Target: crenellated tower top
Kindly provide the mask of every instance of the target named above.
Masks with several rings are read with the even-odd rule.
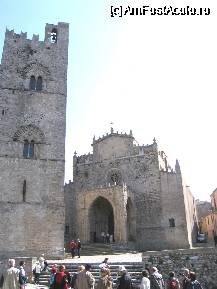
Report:
[[[98,143],[103,141],[108,138],[114,137],[118,137],[131,139],[132,143],[135,140],[132,133],[132,129],[128,135],[125,131],[125,133],[116,131],[116,133],[113,128],[112,126],[110,129],[110,133],[106,133],[106,135],[102,135],[104,136],[98,138],[97,140],[94,135],[92,146]]]

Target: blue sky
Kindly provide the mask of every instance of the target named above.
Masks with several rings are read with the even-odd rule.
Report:
[[[67,127],[66,146],[66,181],[72,178],[72,157],[75,150],[80,154],[88,153],[91,149],[91,143],[94,135],[99,136],[109,131],[111,121],[113,121],[115,130],[126,132],[132,129],[135,137],[140,144],[148,144],[155,137],[168,156],[171,164],[175,165],[175,158],[179,159],[183,174],[194,195],[202,200],[209,200],[209,196],[217,186],[217,172],[216,168],[217,158],[216,150],[217,146],[216,125],[216,98],[217,94],[216,83],[217,57],[217,3],[213,0],[202,1],[196,0],[171,1],[167,0],[145,1],[75,0],[49,1],[28,1],[2,0],[0,14],[0,50],[2,52],[5,28],[14,29],[16,33],[27,32],[29,39],[33,34],[38,34],[43,41],[45,23],[70,22],[70,34],[68,80]],[[211,16],[150,16],[118,18],[110,18],[110,5],[123,5],[140,6],[145,4],[155,7],[166,5],[180,7],[187,5],[194,7],[209,7],[211,11]]]

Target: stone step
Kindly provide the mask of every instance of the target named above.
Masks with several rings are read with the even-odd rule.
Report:
[[[109,264],[112,278],[113,278],[114,285],[117,281],[117,274],[119,265],[124,265],[127,270],[131,276],[132,280],[132,283],[137,286],[140,282],[141,278],[141,273],[143,269],[143,266],[141,262],[119,262],[121,263]],[[82,264],[80,263],[65,263],[63,262],[60,264],[65,265],[66,269],[70,274],[74,274],[77,270],[77,267]],[[100,272],[99,263],[95,263],[91,264],[90,262],[92,268],[91,272],[96,280],[96,284],[99,278]],[[40,276],[40,285],[48,285],[50,274],[49,272],[42,272]],[[49,269],[51,268],[53,264],[51,262],[49,265]]]

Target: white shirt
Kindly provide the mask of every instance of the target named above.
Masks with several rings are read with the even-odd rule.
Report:
[[[150,281],[147,277],[143,277],[141,281],[140,288],[141,289],[150,289]]]
[[[40,273],[41,272],[41,268],[40,264],[36,264],[35,269],[35,273]]]

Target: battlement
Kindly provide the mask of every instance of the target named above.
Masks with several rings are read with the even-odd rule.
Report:
[[[6,38],[21,39],[27,39],[27,32],[25,32],[25,33],[21,31],[21,33],[19,34],[15,33],[14,30],[8,30],[6,27],[6,32],[5,34]]]
[[[79,163],[80,165],[81,163],[84,164],[89,163],[93,161],[93,154],[90,154],[90,153],[79,156],[78,157],[76,151],[74,154],[74,165]]]
[[[127,132],[123,133],[121,132],[120,134],[118,131],[114,132],[114,129],[111,127],[110,133],[105,133],[107,134],[102,136],[97,139],[96,140],[94,135],[92,146],[95,144],[96,144],[112,136],[127,138],[132,138],[130,139],[134,140],[133,133],[132,135],[132,131],[131,129],[129,134],[125,133]]]
[[[117,159],[121,159],[125,158],[134,157],[140,155],[142,155],[141,156],[146,154],[155,152],[156,150],[156,143],[152,143],[154,144],[146,145],[134,145],[133,150],[132,149],[130,156],[129,154],[125,154],[115,158]],[[78,164],[88,164],[93,162],[94,160],[94,155],[90,153],[78,156],[77,155],[76,151],[74,154],[74,166]]]
[[[33,34],[32,39],[27,39],[27,32],[23,33],[25,32],[22,32],[22,30],[20,34],[14,32],[14,30],[10,30],[6,29],[5,35],[5,40],[7,41],[9,40],[13,40],[15,42],[37,42],[42,44],[43,43],[45,42],[43,41],[39,41],[39,35]]]
[[[27,32],[25,32],[15,33],[14,30],[10,30],[6,28],[5,36],[5,40],[12,40],[15,42],[19,42],[26,41],[36,43],[34,42],[41,43],[49,43],[53,44],[57,43],[59,36],[61,30],[68,30],[70,24],[62,22],[58,22],[58,24],[57,25],[51,24],[46,24],[45,29],[45,34],[44,41],[40,41],[39,39],[39,35],[37,34],[33,34],[31,39],[28,39],[27,36]]]

